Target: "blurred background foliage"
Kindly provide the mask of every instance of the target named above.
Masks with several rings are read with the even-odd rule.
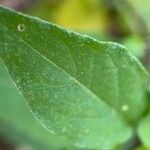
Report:
[[[25,13],[31,15],[36,16],[59,25],[74,31],[89,35],[98,40],[107,41],[113,41],[125,45],[132,54],[139,58],[144,65],[150,70],[150,33],[149,35],[150,27],[150,0],[0,0],[1,5],[7,6]],[[12,84],[9,76],[3,63],[0,60],[0,150],[56,150],[68,150],[74,150],[75,148],[70,147],[70,143],[69,143],[62,137],[55,137],[52,133],[48,133],[38,121],[34,119],[22,96],[18,93],[16,89]],[[133,149],[133,147],[137,147],[137,150],[146,150],[147,145],[138,141],[133,144],[129,149]]]

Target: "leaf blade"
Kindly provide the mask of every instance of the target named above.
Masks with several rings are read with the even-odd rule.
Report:
[[[7,67],[14,82],[15,81],[25,97],[28,102],[29,102],[30,106],[36,115],[46,126],[52,132],[60,135],[64,135],[71,139],[76,146],[82,147],[95,148],[103,147],[109,148],[114,146],[114,143],[119,143],[127,139],[131,134],[131,130],[127,127],[125,123],[121,122],[118,115],[111,108],[101,101],[95,96],[93,94],[89,94],[90,92],[74,80],[69,78],[67,74],[54,67],[56,67],[53,63],[49,64],[49,61],[39,54],[34,51],[31,51],[31,47],[26,45],[24,46],[23,42],[19,40],[15,37],[11,35],[8,42],[13,43],[8,45],[8,51],[1,54],[1,56]],[[49,75],[52,79],[51,82],[55,78],[56,72],[62,78],[57,77],[58,83],[55,82],[56,86],[50,83],[50,79],[43,78],[41,74],[37,75],[40,71],[45,76]],[[109,144],[105,142],[106,134],[110,135],[113,131],[114,133],[116,129],[118,136],[112,139],[107,137]],[[117,124],[112,124],[110,129],[102,130],[106,125],[106,121],[113,122],[117,122]],[[39,84],[40,83],[45,84],[49,83],[50,87],[40,85],[40,90],[38,87],[37,80]],[[14,43],[17,50],[15,52],[10,50]],[[55,92],[52,92],[47,96],[49,90],[55,90]],[[68,84],[62,88],[64,81]],[[126,132],[126,136],[122,132],[122,128]],[[71,100],[68,102],[62,100],[66,100],[64,99]],[[39,61],[41,65],[36,66]],[[48,70],[47,66],[51,67]],[[46,72],[43,71],[46,67]],[[50,101],[54,99],[55,96],[55,101]],[[100,129],[99,124],[102,124]],[[121,128],[120,132],[117,130]],[[107,118],[103,121],[104,117]],[[6,31],[4,31],[7,37]],[[34,72],[32,70],[34,66]],[[58,91],[59,95],[56,95]],[[63,94],[67,92],[69,94]],[[8,40],[6,37],[4,39]],[[49,122],[51,120],[52,124]]]
[[[123,117],[128,122],[137,122],[142,116],[145,111],[145,107],[147,103],[145,96],[144,83],[147,77],[146,72],[140,63],[122,47],[116,44],[112,43],[99,42],[88,37],[65,30],[52,24],[51,24],[2,8],[0,10],[0,16],[1,29],[0,31],[2,36],[0,38],[1,43],[0,48],[1,49],[0,54],[7,66],[13,79],[21,90],[30,104],[32,110],[36,113],[39,118],[43,116],[41,120],[45,123],[50,130],[51,126],[55,130],[51,132],[58,132],[58,134],[64,134],[72,140],[76,144],[81,147],[97,148],[101,146],[103,148],[107,146],[113,147],[116,144],[129,138],[131,131],[122,120]],[[113,142],[110,136],[109,143],[105,141],[106,139],[105,134],[111,135],[116,129],[118,136]],[[70,116],[83,116],[81,115],[85,114],[79,124],[75,121],[70,121]],[[104,134],[103,130],[108,120],[111,120],[113,127],[108,128]],[[85,131],[86,127],[81,127],[83,123],[89,125],[92,131]],[[139,111],[132,109],[139,106],[142,109]],[[56,122],[61,114],[61,123]],[[49,104],[50,99],[52,99],[54,107]],[[52,108],[51,107],[56,109],[52,112],[47,108]],[[11,16],[13,16],[12,20],[13,24],[9,23]],[[111,119],[105,120],[104,116],[108,116]],[[69,124],[73,127],[68,127],[67,121],[72,123]],[[43,107],[41,99],[45,99]],[[49,118],[51,118],[53,124],[49,123]],[[24,25],[22,29],[20,31],[20,25]],[[70,102],[64,100],[72,98]],[[56,100],[62,100],[58,104]],[[120,113],[113,113],[114,110]],[[88,119],[84,116],[88,116],[91,120]],[[17,48],[14,53],[13,48]],[[36,96],[36,101],[32,98]],[[90,112],[84,111],[82,110],[90,110]],[[51,88],[51,94],[48,92]],[[97,120],[94,116],[97,118],[103,117]],[[57,97],[61,92],[61,96]],[[72,115],[68,115],[71,111]],[[55,114],[56,118],[51,114]],[[101,122],[104,118],[105,122]],[[93,124],[97,124],[94,128]],[[88,142],[92,139],[92,143]],[[89,133],[89,136],[84,136]],[[38,64],[39,68],[35,65]],[[137,98],[135,101],[135,95]],[[133,84],[129,83],[136,82]],[[41,97],[38,92],[42,95]],[[48,96],[46,97],[46,92]],[[66,108],[68,102],[68,107]],[[79,109],[79,104],[81,105]],[[101,124],[101,129],[99,126]]]
[[[2,135],[5,136],[6,134],[6,138],[11,138],[11,142],[22,144],[28,143],[30,146],[30,144],[36,149],[41,149],[40,146],[41,145],[46,149],[60,149],[64,147],[64,145],[69,147],[69,144],[62,140],[52,134],[49,134],[41,125],[37,120],[35,120],[31,112],[28,111],[31,109],[27,108],[27,107],[22,95],[20,95],[16,89],[16,87],[11,83],[10,78],[6,69],[0,58],[0,132],[2,132],[1,136]],[[55,140],[56,141],[58,142],[56,144]]]
[[[150,134],[149,130],[150,124],[150,115],[147,116],[147,117],[143,119],[139,125],[138,129],[138,133],[142,142],[145,147],[149,149],[150,147],[150,142],[149,144],[150,138]]]
[[[125,119],[131,123],[137,122],[142,116],[146,110],[147,101],[145,93],[143,89],[147,89],[145,88],[144,83],[147,77],[146,72],[140,64],[135,60],[133,56],[130,56],[128,52],[118,45],[112,43],[98,42],[86,36],[67,31],[57,26],[35,18],[29,17],[25,15],[19,14],[11,10],[5,10],[4,8],[0,10],[1,17],[0,22],[4,25],[17,35],[24,41],[35,49],[45,57],[53,62],[58,66],[64,70],[92,91],[108,104],[116,109],[120,113],[122,114]],[[96,66],[100,66],[104,65],[105,69],[99,67],[95,68],[92,75],[93,67],[93,61],[94,57],[96,60]],[[25,32],[18,32],[18,26],[23,24],[25,25]],[[130,110],[125,112],[120,109],[124,105],[129,105]],[[141,111],[133,111],[135,107],[141,106]],[[112,89],[107,80],[113,83],[114,87]],[[106,70],[112,70],[112,78]],[[104,60],[110,61],[109,66]],[[104,80],[98,80],[101,75]],[[121,78],[116,79],[117,73]],[[96,82],[98,81],[100,86],[94,86],[99,84]],[[110,51],[106,51],[109,49],[114,49]],[[90,86],[91,81],[93,83],[91,87]],[[78,54],[78,50],[80,50],[80,54]],[[92,54],[96,52],[100,54]],[[103,88],[103,84],[105,84],[105,88]],[[129,83],[134,82],[134,85]],[[103,61],[99,61],[100,58]],[[119,85],[125,85],[120,87]],[[118,95],[118,89],[120,93]],[[103,51],[105,52],[100,52],[100,50]],[[124,98],[127,102],[125,103]],[[137,97],[135,102],[135,97]],[[139,87],[139,90],[136,88]],[[115,99],[115,102],[112,100]],[[34,34],[30,33],[34,32]],[[102,55],[104,56],[97,56]]]

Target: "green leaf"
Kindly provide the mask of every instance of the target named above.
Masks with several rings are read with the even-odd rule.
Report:
[[[46,150],[53,149],[59,149],[70,145],[67,143],[61,138],[59,138],[47,132],[41,125],[37,120],[35,120],[31,112],[29,112],[29,108],[27,108],[26,104],[23,98],[17,91],[15,86],[11,83],[10,78],[5,67],[1,60],[0,61],[0,134],[1,134],[15,143],[26,145],[24,144],[29,144],[37,150],[42,149]]]
[[[139,58],[142,58],[144,54],[145,44],[142,38],[136,35],[132,36],[128,36],[127,38],[123,39],[122,44],[124,44],[130,51],[133,55]]]
[[[141,17],[145,24],[148,29],[150,30],[150,15],[149,17],[150,11],[150,1],[148,0],[136,1],[138,0],[131,0],[129,1],[131,6],[132,8],[133,6],[133,8],[137,14],[138,15]],[[142,30],[141,28],[140,30]]]
[[[149,17],[150,11],[150,1],[148,0],[128,0],[124,1],[114,0],[115,4],[117,7],[119,11],[119,12],[126,21],[127,23],[130,27],[132,31],[136,33],[140,33],[140,35],[144,35],[145,36],[149,35],[150,27],[150,15]]]
[[[148,150],[148,149],[142,146],[141,146],[137,148],[135,149],[137,150]]]
[[[150,149],[150,115],[148,116],[142,120],[142,121],[139,126],[138,133],[140,137],[141,141],[142,141],[146,148]]]
[[[75,145],[79,147],[107,149],[114,147],[114,146],[127,140],[131,135],[131,130],[127,125],[125,121],[131,124],[136,123],[143,115],[146,110],[147,103],[145,91],[145,82],[147,78],[147,73],[141,64],[123,47],[117,44],[109,42],[99,42],[89,37],[65,30],[57,26],[32,17],[27,16],[5,8],[0,7],[0,56],[5,63],[13,80],[16,84],[19,90],[24,96],[31,108],[34,114],[52,133],[66,137]],[[134,109],[140,107],[140,110]]]

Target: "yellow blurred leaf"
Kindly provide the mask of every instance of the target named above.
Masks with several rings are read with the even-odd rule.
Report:
[[[103,30],[105,22],[105,12],[103,7],[99,0],[66,0],[60,6],[57,10],[55,16],[55,22],[65,27],[77,30],[88,31],[86,30],[95,31],[97,30],[101,31]]]

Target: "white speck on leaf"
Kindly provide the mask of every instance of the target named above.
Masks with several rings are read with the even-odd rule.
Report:
[[[126,105],[122,105],[121,110],[124,111],[128,111],[129,110],[129,106],[125,104]]]
[[[18,31],[22,32],[25,31],[26,27],[24,24],[19,24],[17,27]]]

